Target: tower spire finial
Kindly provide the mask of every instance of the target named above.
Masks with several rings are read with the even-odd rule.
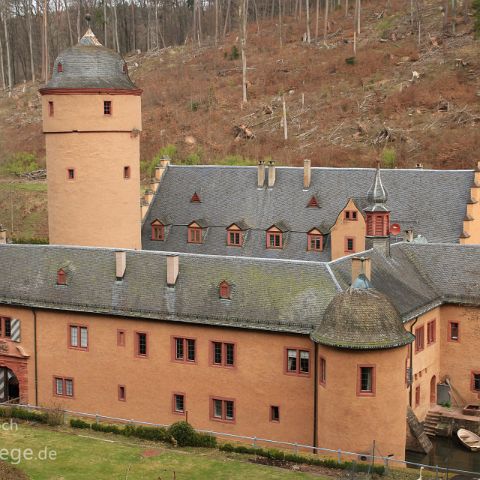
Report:
[[[90,29],[91,15],[88,13],[86,13],[85,17],[85,21],[86,19],[88,29]]]
[[[375,173],[374,181],[367,194],[367,198],[370,204],[382,204],[386,203],[388,196],[381,179],[380,168],[380,162],[377,162],[377,167]]]

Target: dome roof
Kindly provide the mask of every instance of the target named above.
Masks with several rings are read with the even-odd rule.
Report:
[[[312,339],[318,343],[341,348],[366,350],[371,349],[386,349],[405,345],[413,342],[414,336],[405,330],[400,316],[396,309],[385,295],[372,288],[366,276],[361,274],[350,288],[337,294],[332,300],[328,306],[319,325],[312,334]]]
[[[63,51],[55,60],[52,77],[42,90],[59,89],[128,90],[139,91],[129,77],[125,62],[119,54],[101,45],[91,30],[89,28],[78,44]]]
[[[381,168],[377,167],[373,183],[367,193],[367,199],[370,206],[364,210],[367,211],[389,211],[384,204],[387,202],[388,196],[387,192],[382,182],[380,173],[380,169]]]

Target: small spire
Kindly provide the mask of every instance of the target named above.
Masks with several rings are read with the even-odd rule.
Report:
[[[367,198],[370,203],[378,204],[382,204],[386,203],[388,197],[387,192],[384,187],[382,183],[380,172],[380,166],[377,162],[377,168],[375,174],[374,181],[367,194]]]
[[[369,289],[373,287],[368,279],[368,278],[364,273],[360,273],[351,286],[351,288],[356,289]]]
[[[86,32],[82,38],[80,40],[79,44],[87,46],[102,46],[102,45],[98,40],[93,32],[90,27],[91,16],[88,12],[85,16],[85,18],[88,27]]]

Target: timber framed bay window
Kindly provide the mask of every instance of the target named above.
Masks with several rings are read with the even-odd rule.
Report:
[[[173,360],[177,362],[188,363],[196,363],[196,340],[192,338],[176,337],[172,337],[172,346]]]
[[[303,376],[310,376],[310,351],[305,349],[289,348],[288,346],[285,350],[285,373],[288,374]]]
[[[357,396],[375,396],[376,392],[376,369],[375,365],[357,365]]]
[[[68,345],[70,348],[87,351],[88,349],[88,327],[81,325],[69,325],[68,329],[69,333],[68,337],[69,341]]]
[[[235,343],[231,343],[215,341],[211,341],[211,364],[214,366],[220,366],[224,367],[231,368],[235,367],[236,361],[235,357],[236,355],[236,347]]]
[[[460,326],[459,322],[449,322],[448,327],[448,340],[452,342],[459,342],[460,340]]]
[[[186,410],[185,407],[185,394],[183,393],[174,393],[172,399],[172,412],[176,414],[184,415]]]
[[[471,390],[476,393],[480,394],[480,371],[472,371],[471,374]]]
[[[57,396],[65,397],[69,398],[73,398],[74,392],[73,379],[66,377],[60,377],[54,376],[54,382],[53,386],[54,390],[54,395]]]
[[[231,422],[235,422],[235,400],[218,397],[211,397],[210,416],[211,419],[216,421]]]
[[[0,338],[11,338],[12,333],[11,332],[11,318],[5,317],[0,317]]]
[[[146,332],[135,332],[135,354],[137,357],[146,358],[148,355],[148,336]]]

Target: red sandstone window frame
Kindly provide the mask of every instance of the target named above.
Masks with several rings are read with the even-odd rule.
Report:
[[[189,226],[188,229],[188,238],[187,242],[189,243],[196,244],[202,244],[203,242],[203,230],[201,227],[193,226]]]
[[[172,395],[172,412],[173,414],[185,416],[186,414],[186,394],[183,392],[173,392]],[[183,410],[177,410],[177,402],[176,404],[177,397],[182,397],[183,405]]]
[[[85,351],[89,351],[89,330],[88,325],[80,324],[68,324],[67,329],[67,342],[68,348],[76,350]],[[82,339],[81,335],[82,329],[86,329],[87,333],[86,340],[87,338],[87,343],[86,347],[81,346],[81,341]],[[72,329],[76,329],[77,346],[72,344]]]
[[[227,246],[238,247],[242,247],[243,245],[243,231],[236,225],[234,224],[227,228]]]
[[[71,167],[70,167],[66,169],[66,176],[68,181],[74,181],[76,178],[76,173],[75,168]]]
[[[345,210],[344,215],[344,219],[348,221],[358,221],[358,214],[356,210]]]
[[[222,281],[219,285],[219,298],[221,299],[230,300],[231,298],[231,285],[226,281]]]
[[[284,373],[288,375],[304,377],[310,377],[311,373],[311,362],[312,358],[310,349],[301,347],[284,347]],[[301,352],[308,352],[308,371],[306,372],[301,370]],[[296,366],[295,370],[289,368],[289,357],[288,355],[289,351],[296,351]]]
[[[126,402],[126,386],[124,385],[118,385],[117,394],[118,392],[118,400],[121,401]]]
[[[103,103],[103,109],[104,115],[109,116],[111,116],[113,112],[113,105],[111,100],[104,100]]]
[[[151,224],[151,240],[158,241],[164,241],[165,237],[165,226],[158,220],[154,220]]]
[[[415,329],[415,353],[418,353],[424,350],[425,346],[425,330],[424,325],[420,326]]]
[[[148,332],[142,331],[135,331],[134,337],[135,339],[134,351],[137,358],[148,358],[149,354],[149,347]],[[145,335],[145,349],[146,353],[145,354],[141,353],[140,352],[140,335]]]
[[[357,376],[356,395],[362,397],[372,397],[376,396],[376,364],[358,364],[357,367]],[[362,369],[365,368],[371,369],[371,380],[370,378],[371,385],[370,390],[362,390]]]
[[[447,340],[450,342],[459,343],[460,341],[460,322],[456,321],[449,321],[448,324],[448,331]],[[454,337],[452,333],[453,329],[453,325],[456,325],[457,335]]]
[[[216,367],[226,368],[231,369],[235,369],[237,366],[237,361],[238,353],[237,346],[236,342],[216,340],[210,340],[210,365]],[[233,346],[233,363],[227,363],[227,350],[229,345]],[[216,362],[216,345],[221,344],[221,350],[220,355],[221,359],[220,362]]]
[[[52,101],[48,101],[48,106],[49,116],[52,117],[54,116],[54,102]]]
[[[188,364],[197,364],[197,339],[192,337],[185,337],[177,335],[171,335],[171,349],[172,361],[177,363]],[[183,358],[178,358],[177,343],[177,339],[182,341],[183,354]],[[193,342],[193,360],[189,359],[189,355],[188,342]]]
[[[271,405],[270,408],[270,413],[269,418],[270,422],[276,423],[280,423],[280,406],[276,405]],[[277,411],[277,415],[274,415],[274,409],[278,410]]]
[[[319,252],[323,251],[323,234],[319,233],[315,233],[309,232],[307,234],[307,251],[310,251]],[[316,245],[317,239],[319,242],[319,246]]]
[[[53,395],[57,397],[64,398],[73,399],[75,398],[74,377],[66,377],[59,375],[53,375]],[[72,394],[68,396],[66,386],[68,381],[72,382],[71,383],[71,387]],[[62,393],[58,393],[57,384],[57,380],[60,380],[62,383]]]
[[[349,254],[354,253],[356,252],[355,245],[356,241],[356,237],[345,237],[344,240],[344,252]],[[349,241],[353,242],[352,243],[352,247],[353,248],[349,249]]]
[[[325,357],[321,356],[319,358],[319,384],[325,387],[326,386],[327,376],[327,363]]]
[[[60,286],[66,286],[67,284],[67,275],[64,269],[60,268],[57,272],[57,280],[56,284]]]
[[[421,386],[419,385],[418,384],[415,388],[415,407],[416,407],[420,406],[421,402]]]
[[[429,346],[435,343],[436,341],[436,319],[430,320],[432,321],[427,322],[427,346]]]
[[[123,329],[117,329],[117,346],[125,347],[126,345],[126,331]]]
[[[236,403],[235,399],[216,396],[210,396],[210,420],[219,422],[228,423],[233,424],[231,423],[236,423]],[[220,417],[215,415],[215,402],[217,401],[222,402],[222,412]],[[232,402],[232,410],[233,410],[231,419],[226,417],[226,402]]]
[[[13,320],[9,317],[0,317],[0,338],[4,338],[6,339],[11,338],[11,320]],[[7,334],[7,329],[9,332],[8,336]],[[8,322],[8,330],[7,327],[7,320]]]
[[[266,248],[269,249],[283,249],[283,232],[279,231],[275,226],[275,230],[271,229],[267,230],[266,239]]]
[[[131,178],[131,167],[127,165],[123,167],[123,177],[126,181],[127,180]]]
[[[472,370],[471,373],[471,391],[480,395],[480,371],[476,370]],[[477,389],[475,384],[477,383],[475,377],[477,376],[479,377],[478,382],[478,387]]]

